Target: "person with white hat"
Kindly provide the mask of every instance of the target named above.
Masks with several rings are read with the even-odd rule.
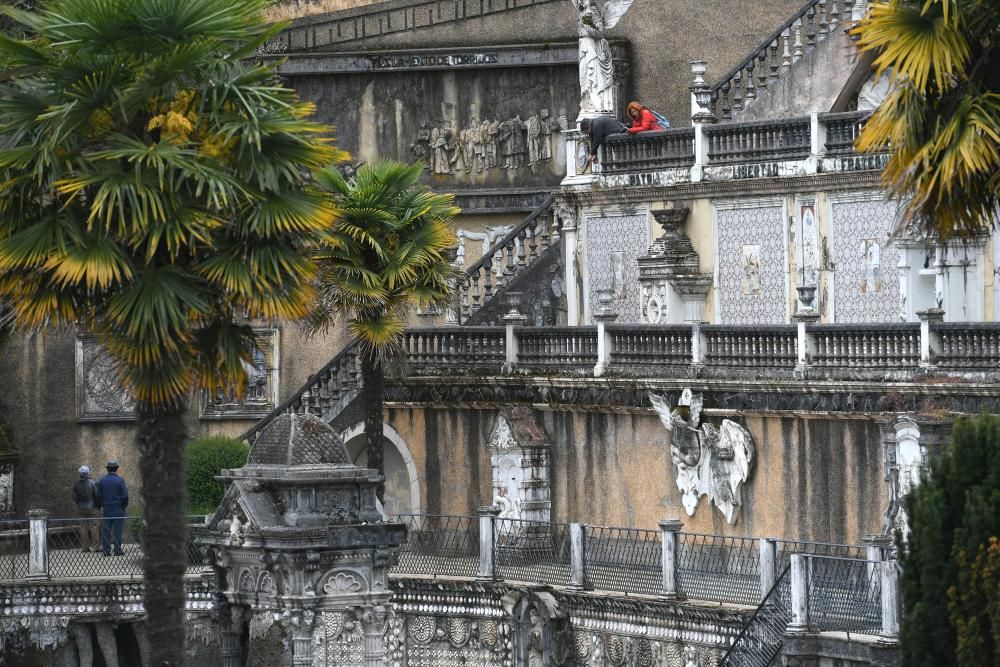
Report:
[[[98,531],[100,512],[98,505],[97,484],[90,476],[90,468],[84,464],[78,470],[79,479],[74,483],[72,491],[73,499],[78,509],[78,513],[82,520],[79,530],[79,539],[81,551],[85,552],[98,551]]]

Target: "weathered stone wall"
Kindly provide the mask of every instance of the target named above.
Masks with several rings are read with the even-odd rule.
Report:
[[[791,539],[858,543],[865,534],[880,531],[888,499],[879,426],[873,419],[808,416],[774,416],[750,413],[725,415],[744,425],[753,436],[757,454],[755,468],[743,491],[744,506],[737,524],[730,527],[721,513],[702,497],[693,517],[685,514],[671,461],[670,435],[653,413],[540,409],[542,423],[553,444],[551,454],[552,518],[561,522],[576,521],[601,525],[653,528],[661,518],[681,517],[687,530],[717,534],[785,537]],[[491,409],[421,407],[393,405],[387,410],[387,422],[402,436],[416,464],[426,513],[469,514],[479,505],[491,503],[491,466],[487,444],[497,413]],[[707,420],[718,423],[723,415],[715,414]]]
[[[90,465],[95,480],[104,473],[104,465],[111,456],[119,459],[122,473],[130,488],[131,509],[139,509],[141,484],[138,472],[138,452],[134,442],[135,421],[79,421],[77,415],[75,346],[76,338],[73,332],[47,332],[13,337],[0,352],[0,377],[4,378],[0,402],[12,439],[21,454],[15,470],[14,515],[24,517],[29,509],[47,509],[54,518],[77,516],[71,497],[71,488],[80,465]],[[325,336],[306,337],[295,323],[278,325],[281,340],[279,379],[279,398],[284,398],[301,386],[310,374],[319,369],[344,347],[348,338],[345,324],[336,326]],[[199,396],[189,401],[188,432],[191,436],[218,435],[238,436],[257,420],[201,420],[201,400]]]
[[[714,80],[722,76],[801,6],[797,0],[767,0],[748,6],[736,5],[726,0],[695,2],[688,0],[636,0],[609,36],[629,40],[632,54],[632,95],[665,114],[675,126],[688,125],[690,112],[690,60],[708,59],[708,80]],[[477,45],[523,44],[577,39],[576,14],[572,1],[543,4],[461,21],[354,41],[332,49],[344,50],[407,49]],[[315,16],[304,20],[303,24],[323,31],[324,16]]]

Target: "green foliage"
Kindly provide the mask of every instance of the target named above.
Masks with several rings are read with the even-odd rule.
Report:
[[[401,341],[408,309],[413,306],[445,305],[450,302],[451,289],[448,282],[455,274],[447,255],[457,242],[450,222],[458,212],[451,194],[435,194],[419,182],[423,172],[423,163],[405,164],[387,159],[361,166],[354,178],[347,179],[335,168],[327,168],[316,174],[316,182],[332,193],[341,211],[330,242],[318,255],[320,264],[319,283],[321,302],[308,321],[315,330],[328,326],[341,312],[350,314],[350,332],[359,339],[364,355],[384,361],[396,351]]]
[[[996,222],[995,213],[1000,202],[1000,3],[993,0],[892,0],[872,4],[868,15],[854,30],[862,49],[876,52],[875,65],[878,75],[891,71],[895,88],[868,122],[857,143],[862,150],[890,145],[890,158],[884,173],[884,183],[905,202],[900,229],[911,224],[944,240],[954,235],[969,236],[987,229]]]
[[[314,268],[307,251],[323,242],[337,212],[328,193],[310,185],[307,173],[343,156],[329,144],[328,129],[305,119],[314,109],[277,82],[273,64],[255,63],[249,56],[282,28],[261,23],[262,0],[54,0],[31,13],[7,7],[2,11],[35,36],[32,41],[0,37],[0,54],[11,60],[13,78],[0,85],[0,299],[10,307],[14,323],[29,329],[61,324],[93,330],[122,367],[122,378],[140,402],[166,406],[182,398],[196,382],[207,389],[241,384],[253,341],[249,327],[233,324],[244,311],[265,318],[303,317],[312,305]]]
[[[911,529],[908,543],[901,545],[903,572],[901,584],[904,603],[904,616],[901,637],[903,664],[909,667],[978,667],[997,663],[997,608],[980,602],[1000,595],[995,572],[989,572],[994,555],[990,540],[1000,535],[1000,418],[983,416],[977,420],[960,420],[955,424],[952,443],[940,457],[932,461],[930,475],[907,498]]]
[[[209,514],[215,511],[221,502],[224,492],[224,486],[213,478],[224,469],[243,467],[249,454],[249,447],[240,440],[224,437],[201,437],[191,441],[187,447],[186,483],[190,514]]]

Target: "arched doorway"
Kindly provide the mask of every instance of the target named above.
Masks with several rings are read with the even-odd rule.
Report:
[[[387,516],[416,513],[421,513],[421,503],[416,466],[405,443],[401,437],[391,426],[383,424],[383,433],[386,486],[384,509]],[[359,423],[343,432],[342,436],[354,463],[363,467],[368,466],[363,423]]]

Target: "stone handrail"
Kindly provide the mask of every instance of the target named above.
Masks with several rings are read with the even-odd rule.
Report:
[[[461,369],[504,373],[516,369],[546,373],[576,373],[585,368],[596,376],[615,375],[657,377],[686,377],[704,372],[716,377],[766,372],[773,376],[872,379],[877,376],[896,379],[923,371],[1000,373],[1000,322],[937,324],[923,327],[921,323],[854,324],[799,324],[788,325],[625,325],[600,323],[595,326],[565,327],[450,327],[407,330],[408,367],[413,373],[463,373]]]
[[[694,171],[717,167],[713,180],[728,177],[720,168],[731,167],[730,178],[747,178],[757,176],[779,176],[779,171],[768,172],[767,167],[780,162],[792,164],[781,175],[808,174],[831,171],[852,171],[882,169],[887,152],[858,153],[853,144],[871,112],[846,112],[842,113],[817,113],[807,116],[773,120],[709,124],[634,135],[612,135],[602,148],[600,177],[609,184],[627,183],[627,174],[673,170],[672,182],[695,180]]]
[[[609,136],[603,146],[603,173],[615,173],[633,170],[651,170],[669,168],[683,168],[692,166],[695,160],[694,133],[693,128],[678,128],[659,131],[643,132],[632,135],[628,134],[616,134]]]
[[[504,237],[493,244],[485,255],[466,270],[465,275],[459,285],[459,321],[464,322],[475,313],[552,245],[559,244],[559,230],[554,216],[548,215],[552,208],[553,198],[549,194],[542,203]]]
[[[394,33],[433,27],[445,24],[554,2],[558,0],[402,0],[374,4],[296,19],[288,29],[283,32],[266,49],[272,53],[283,53],[347,43]]]
[[[238,438],[252,444],[263,429],[276,417],[282,414],[293,413],[301,414],[306,412],[322,416],[344,399],[349,397],[361,387],[360,366],[356,358],[358,344],[353,341],[318,371],[309,377],[304,385],[290,397]]]
[[[774,121],[758,121],[746,123],[727,123],[708,126],[703,129],[708,141],[708,163],[721,165],[743,162],[753,162],[775,160],[804,159],[810,155],[811,139],[809,117],[783,119]]]
[[[865,0],[808,0],[801,8],[766,38],[740,62],[724,75],[711,87],[713,112],[721,119],[727,120],[748,106],[765,90],[771,82],[777,79],[804,55],[811,51],[843,22],[850,22],[855,12],[855,5],[863,5]]]

